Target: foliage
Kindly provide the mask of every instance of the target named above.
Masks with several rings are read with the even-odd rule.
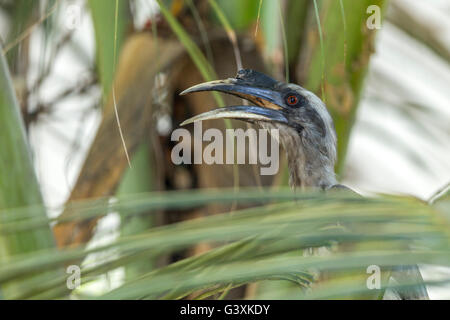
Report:
[[[137,1],[110,1],[88,0],[84,9],[90,11],[95,33],[96,68],[92,77],[103,93],[99,103],[103,107],[101,123],[67,203],[54,210],[62,213],[57,217],[50,217],[33,170],[19,109],[27,121],[39,119],[39,112],[53,108],[30,108],[27,89],[22,105],[18,104],[10,77],[27,77],[27,72],[17,69],[17,65],[26,66],[29,36],[35,29],[58,33],[57,25],[46,22],[62,14],[59,1],[49,1],[41,18],[36,6],[27,6],[27,0],[2,5],[4,12],[13,19],[10,36],[9,69],[2,55],[0,69],[0,145],[0,285],[2,297],[28,299],[45,298],[146,299],[215,298],[234,297],[231,289],[257,283],[260,289],[247,298],[379,298],[388,286],[387,275],[391,266],[418,264],[450,265],[450,212],[448,190],[444,190],[427,203],[411,197],[380,196],[366,199],[349,193],[318,193],[311,190],[295,193],[281,187],[282,179],[258,180],[251,168],[233,168],[234,189],[224,189],[232,176],[218,172],[208,176],[203,166],[174,168],[165,162],[171,147],[169,139],[156,130],[161,115],[170,115],[173,125],[197,110],[192,101],[178,97],[178,92],[199,79],[210,80],[235,72],[237,66],[258,63],[276,78],[294,80],[325,99],[334,119],[340,147],[338,171],[342,172],[347,146],[375,39],[375,31],[366,30],[366,6],[373,3],[385,8],[385,1],[320,0],[316,1],[224,0],[156,0],[159,10],[142,30],[132,30]],[[107,242],[90,242],[102,217],[117,213],[120,217],[120,235]],[[114,270],[125,270],[125,277],[113,287],[92,295],[86,288]],[[64,268],[71,264],[81,265],[82,286],[69,292]],[[380,290],[367,290],[367,267],[377,264],[383,271],[383,282]],[[185,179],[190,188],[197,189],[205,179],[217,182],[214,190],[182,190]],[[216,104],[223,107],[226,101],[219,95],[213,94]],[[259,181],[260,188],[243,188],[249,181]],[[131,155],[131,166],[126,162],[124,147]],[[413,280],[396,286],[416,286]],[[246,53],[247,47],[255,47],[256,54]],[[37,87],[44,82],[45,74],[35,82]],[[443,284],[450,279],[442,279],[431,284]],[[55,246],[51,227],[58,242]]]
[[[329,298],[363,293],[368,294],[364,275],[368,266],[374,264],[383,267],[402,264],[423,263],[446,265],[450,264],[448,227],[449,219],[443,212],[412,198],[390,197],[370,199],[339,193],[326,196],[315,193],[296,194],[286,190],[262,193],[254,190],[242,190],[237,197],[233,192],[216,191],[202,192],[176,192],[177,199],[170,193],[131,195],[108,205],[105,201],[91,200],[74,203],[77,214],[70,218],[75,219],[82,215],[91,217],[118,210],[131,216],[158,209],[184,208],[212,203],[236,201],[251,203],[272,202],[272,204],[234,212],[149,229],[137,234],[125,236],[109,244],[93,248],[81,248],[58,250],[44,250],[20,255],[0,267],[0,282],[6,283],[41,270],[57,270],[62,263],[67,264],[93,253],[114,252],[115,258],[101,263],[85,264],[82,270],[83,280],[140,259],[154,257],[184,249],[203,241],[215,242],[216,248],[201,255],[185,259],[142,275],[137,280],[131,280],[102,297],[116,299],[155,298],[181,298],[199,290],[215,293],[225,289],[231,284],[235,286],[255,281],[271,279],[283,279],[297,283],[298,290],[284,292],[281,296],[287,297],[291,294],[300,298],[314,297]],[[40,218],[23,218],[27,210],[10,209],[2,212],[7,222],[2,224],[2,232],[8,234],[23,230],[33,230],[49,222]],[[66,285],[66,276],[53,277],[48,287],[37,284],[24,290],[18,297],[29,298],[41,295],[60,299]],[[335,271],[338,275],[331,283],[322,285],[317,293],[299,290],[310,285],[316,271]],[[323,256],[301,255],[301,249],[327,247],[333,254]]]
[[[35,205],[41,205],[40,209],[26,209],[21,218],[46,218],[46,210],[42,206],[42,198],[31,160],[27,143],[22,119],[19,112],[19,108],[5,59],[3,54],[0,58],[0,124],[2,131],[0,138],[0,144],[2,148],[0,155],[0,210],[19,207],[25,207]],[[50,228],[47,224],[26,232],[22,231],[7,235],[0,233],[0,258],[3,263],[11,260],[15,255],[54,247],[54,241]],[[2,287],[2,295],[7,298],[13,296],[28,286],[30,282],[44,278],[40,276],[34,277],[29,275],[14,283]],[[6,217],[0,214],[0,224]]]

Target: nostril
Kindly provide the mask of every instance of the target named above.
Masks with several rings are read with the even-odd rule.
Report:
[[[243,79],[247,76],[248,76],[251,70],[247,69],[242,69],[238,71],[236,77],[238,79]]]

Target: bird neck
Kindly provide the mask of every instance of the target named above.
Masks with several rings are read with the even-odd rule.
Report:
[[[333,138],[328,147],[324,146],[307,136],[302,137],[294,129],[284,126],[263,122],[259,123],[263,128],[270,129],[278,129],[279,134],[276,138],[282,145],[287,155],[289,174],[289,185],[294,189],[316,188],[326,190],[338,184],[335,176],[334,165],[336,157],[335,141]]]
[[[316,145],[306,143],[296,135],[289,134],[281,138],[281,141],[287,153],[287,157],[289,173],[289,183],[292,189],[318,188],[324,190],[328,189],[337,184],[334,169],[334,156],[328,156],[326,151],[318,149]]]
[[[337,184],[333,167],[318,165],[312,161],[302,161],[297,158],[293,158],[288,153],[289,184],[291,188],[296,189],[316,188],[319,189],[326,190]]]

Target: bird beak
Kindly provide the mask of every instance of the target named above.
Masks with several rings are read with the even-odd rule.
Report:
[[[208,82],[196,85],[182,92],[180,95],[183,95],[194,92],[211,91],[216,91],[234,95],[247,100],[255,105],[242,105],[225,107],[203,113],[186,120],[181,124],[182,126],[196,121],[216,119],[237,119],[249,122],[262,121],[288,123],[287,119],[283,112],[284,108],[283,97],[269,85],[266,86],[259,84],[255,86],[257,79],[252,79],[252,81],[244,80],[237,78],[230,78],[228,79]]]

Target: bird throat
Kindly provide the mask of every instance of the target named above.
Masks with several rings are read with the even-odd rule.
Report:
[[[297,132],[293,129],[275,124],[261,123],[261,126],[265,128],[278,128],[280,141],[287,155],[289,174],[289,185],[294,189],[319,189],[326,190],[337,184],[334,169],[334,162],[322,151],[318,149],[316,145],[309,143],[308,139],[304,138],[301,133]]]
[[[318,165],[306,155],[303,159],[295,157],[294,155],[287,152],[287,157],[289,173],[289,184],[292,189],[316,189],[327,190],[337,184],[333,168],[325,167],[321,165]]]

